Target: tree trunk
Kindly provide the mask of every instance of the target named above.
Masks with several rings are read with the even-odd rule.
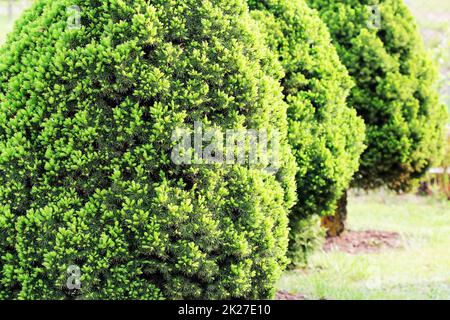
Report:
[[[326,229],[328,237],[336,237],[340,235],[345,231],[345,227],[347,218],[347,203],[348,205],[347,196],[347,192],[346,190],[338,202],[338,206],[334,215],[325,217],[322,220],[322,226]]]

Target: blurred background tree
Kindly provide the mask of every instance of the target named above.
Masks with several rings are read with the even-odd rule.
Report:
[[[32,4],[33,0],[0,0],[0,45],[5,41],[7,33],[11,31],[13,23],[18,16],[20,15],[23,10],[27,8]]]
[[[446,105],[450,114],[450,1],[434,0],[405,0],[405,2],[411,10],[417,21],[426,45],[431,51],[435,60],[439,63],[440,77],[439,87],[441,99]],[[442,192],[445,196],[450,199],[449,181],[450,163],[450,122],[446,129],[448,133],[446,151],[443,161],[439,168],[433,168],[429,173],[428,177],[424,181],[429,192],[434,193]]]
[[[450,1],[436,0],[405,0],[405,2],[411,10],[418,23],[426,45],[433,53],[435,59],[439,64],[441,75],[440,88],[441,96],[450,111]]]
[[[369,190],[386,187],[397,192],[409,192],[415,188],[419,179],[423,178],[431,167],[440,164],[444,142],[444,128],[447,121],[446,107],[441,103],[437,90],[437,70],[424,45],[415,21],[403,0],[373,0],[369,1],[351,0],[339,1],[309,0],[310,4],[320,11],[321,16],[328,25],[341,58],[357,85],[353,90],[348,101],[364,119],[367,127],[366,136],[366,143],[368,147],[362,157],[360,169],[354,178],[353,187]],[[344,229],[346,201],[342,201],[342,209],[324,223],[332,236],[339,235]]]

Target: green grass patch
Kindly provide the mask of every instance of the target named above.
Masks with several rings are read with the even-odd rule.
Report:
[[[304,294],[311,299],[450,299],[450,205],[447,201],[411,196],[396,196],[389,194],[378,193],[368,196],[352,196],[349,205],[349,228],[353,230],[376,230],[397,232],[401,235],[403,244],[402,249],[388,250],[380,253],[355,255],[339,252],[318,252],[312,256],[309,268],[285,273],[279,283],[279,288],[288,292]]]

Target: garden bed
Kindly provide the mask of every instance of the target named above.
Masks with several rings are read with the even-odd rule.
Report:
[[[394,232],[374,231],[347,231],[338,237],[328,238],[324,246],[324,251],[328,252],[333,251],[343,251],[351,254],[370,253],[375,253],[390,249],[400,248],[402,244],[401,238],[399,234]]]

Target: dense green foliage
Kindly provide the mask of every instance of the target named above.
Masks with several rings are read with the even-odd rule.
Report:
[[[286,263],[285,255],[288,243],[287,214],[295,199],[295,162],[287,142],[287,109],[279,82],[283,70],[266,46],[244,0],[133,0],[39,0],[17,23],[0,54],[0,298],[40,299],[76,297],[87,299],[266,298],[274,295],[273,285]],[[212,164],[208,165],[175,165],[171,160],[172,132],[181,125],[191,129],[195,120],[220,129],[263,129],[280,131],[282,160],[278,171],[268,171],[257,166]],[[67,6],[78,5],[81,10],[81,28],[67,28]],[[67,289],[68,269],[71,265],[79,266],[81,273],[81,289]]]
[[[423,175],[438,157],[441,152],[443,141],[443,126],[446,121],[446,113],[443,106],[439,103],[435,86],[436,70],[424,48],[417,26],[406,5],[400,0],[309,0],[310,5],[319,10],[322,18],[327,23],[342,61],[347,67],[356,84],[348,101],[364,119],[367,127],[367,149],[362,157],[360,170],[355,179],[356,186],[368,189],[385,185],[397,191],[408,190],[415,180]]]
[[[358,118],[354,109],[346,105],[346,99],[353,84],[346,70],[339,60],[338,54],[332,45],[330,36],[326,26],[315,11],[310,9],[303,0],[249,0],[250,9],[254,9],[251,15],[257,19],[267,35],[266,40],[271,48],[277,52],[286,74],[282,82],[288,106],[289,139],[299,167],[297,175],[297,185],[298,203],[290,216],[290,246],[289,255],[295,265],[305,262],[305,254],[313,248],[320,231],[320,225],[314,215],[333,215],[338,200],[351,181],[353,175],[358,169],[360,155],[364,148],[364,126],[362,120]]]

